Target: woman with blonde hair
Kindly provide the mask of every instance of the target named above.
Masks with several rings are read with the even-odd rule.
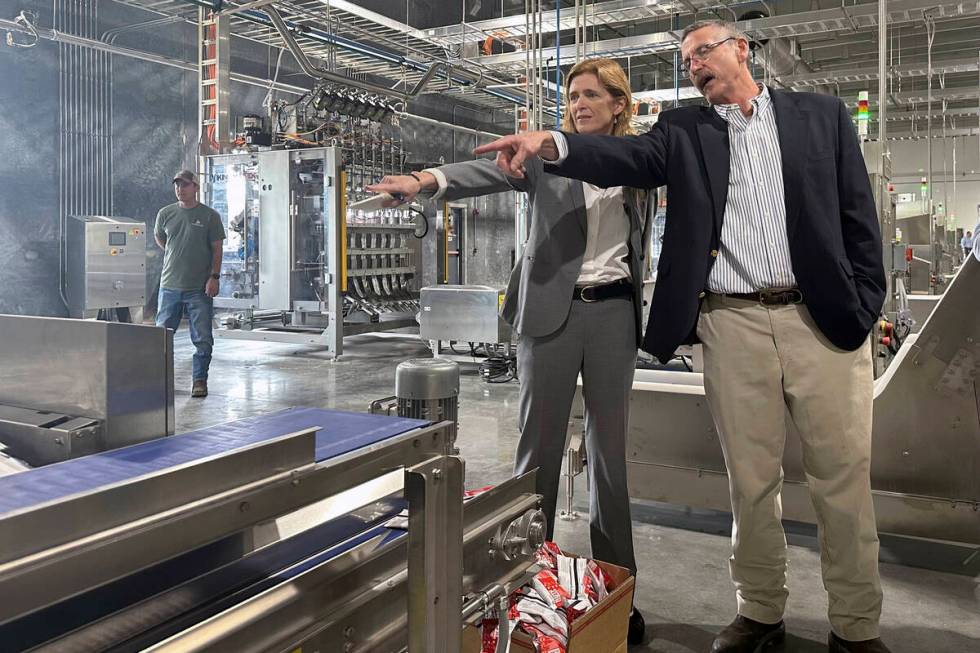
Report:
[[[512,272],[501,313],[519,335],[518,354],[520,440],[516,454],[515,475],[538,468],[537,484],[552,536],[567,426],[578,376],[582,376],[589,472],[592,557],[636,571],[626,471],[626,443],[630,392],[641,333],[643,265],[648,230],[655,203],[652,194],[627,188],[600,188],[549,174],[546,165],[538,158],[527,161],[523,179],[507,178],[491,160],[482,159],[442,166],[403,176],[386,177],[367,190],[397,195],[402,203],[420,194],[447,201],[512,190],[528,193],[531,207],[530,233],[523,254]],[[629,81],[621,66],[611,59],[592,59],[577,63],[565,77],[566,102],[562,128],[573,133],[620,135],[631,133],[632,102]],[[635,608],[630,616],[629,643],[641,643],[646,624]]]

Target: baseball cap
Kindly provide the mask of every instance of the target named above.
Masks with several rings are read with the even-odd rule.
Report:
[[[198,179],[194,172],[184,169],[176,173],[172,181],[175,183],[180,180],[197,185],[199,185]]]

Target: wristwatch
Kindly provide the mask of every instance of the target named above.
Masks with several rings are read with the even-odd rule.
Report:
[[[210,276],[210,278],[216,280],[220,280],[220,276],[221,275],[212,273]]]

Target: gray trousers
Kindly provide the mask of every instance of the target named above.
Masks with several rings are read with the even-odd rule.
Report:
[[[519,408],[519,428],[521,435],[515,462],[515,475],[537,468],[537,490],[543,497],[543,508],[548,518],[548,538],[552,536],[568,423],[578,375],[582,375],[585,406],[586,441],[590,488],[590,533],[593,558],[621,566],[636,572],[626,471],[626,444],[630,394],[637,353],[635,320],[631,298],[615,298],[593,303],[573,301],[568,319],[560,329],[545,337],[521,337],[518,349],[518,370],[521,384]]]

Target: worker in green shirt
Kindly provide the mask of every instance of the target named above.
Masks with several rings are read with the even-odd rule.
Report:
[[[192,397],[206,397],[208,393],[207,380],[214,342],[212,330],[213,298],[218,294],[222,255],[222,242],[226,235],[218,212],[198,201],[199,183],[196,175],[190,170],[181,170],[172,178],[177,202],[164,207],[157,214],[154,232],[156,242],[165,252],[160,287],[156,324],[176,331],[186,310],[191,339],[197,350],[193,358],[193,374]]]

